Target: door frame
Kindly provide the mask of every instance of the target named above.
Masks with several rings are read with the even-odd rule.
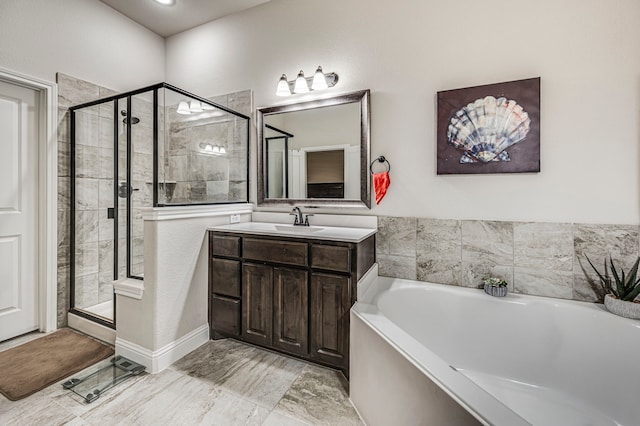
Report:
[[[39,132],[37,136],[38,144],[37,150],[38,169],[37,192],[39,201],[37,214],[38,226],[37,232],[38,238],[38,286],[36,290],[38,295],[38,315],[39,331],[44,332],[49,332],[57,329],[57,159],[58,155],[57,126],[58,111],[57,100],[57,84],[8,69],[0,67],[0,80],[11,84],[18,85],[32,89],[39,93]]]

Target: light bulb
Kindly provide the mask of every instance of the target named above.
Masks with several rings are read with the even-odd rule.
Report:
[[[285,74],[283,74],[278,83],[276,93],[277,96],[290,96],[291,94],[290,88]]]
[[[178,114],[189,115],[191,112],[187,103],[188,102],[182,101],[181,101],[178,106],[177,111]]]
[[[322,70],[321,66],[318,66],[313,78],[312,87],[313,90],[323,90],[328,88],[328,84],[327,83],[326,78]]]
[[[308,86],[302,70],[301,69],[296,79],[294,89],[294,93],[298,94],[299,93],[306,93],[310,90]]]
[[[226,153],[226,149],[224,147],[220,147],[219,151],[221,154],[225,154]]]

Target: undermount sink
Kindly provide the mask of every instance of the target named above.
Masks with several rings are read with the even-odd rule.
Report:
[[[306,226],[284,225],[275,225],[276,230],[282,232],[289,232],[302,234],[306,234],[320,231],[324,229],[324,228],[316,226]]]

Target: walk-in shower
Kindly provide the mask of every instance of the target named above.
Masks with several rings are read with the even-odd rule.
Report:
[[[248,159],[249,117],[222,105],[189,93],[165,83],[156,85],[83,104],[70,108],[71,144],[71,260],[70,312],[115,328],[113,281],[125,278],[144,279],[143,208],[156,207],[248,202]]]

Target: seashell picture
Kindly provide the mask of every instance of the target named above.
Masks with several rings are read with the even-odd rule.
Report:
[[[522,172],[540,172],[540,77],[528,79],[438,92],[437,167],[437,174],[517,173]]]

